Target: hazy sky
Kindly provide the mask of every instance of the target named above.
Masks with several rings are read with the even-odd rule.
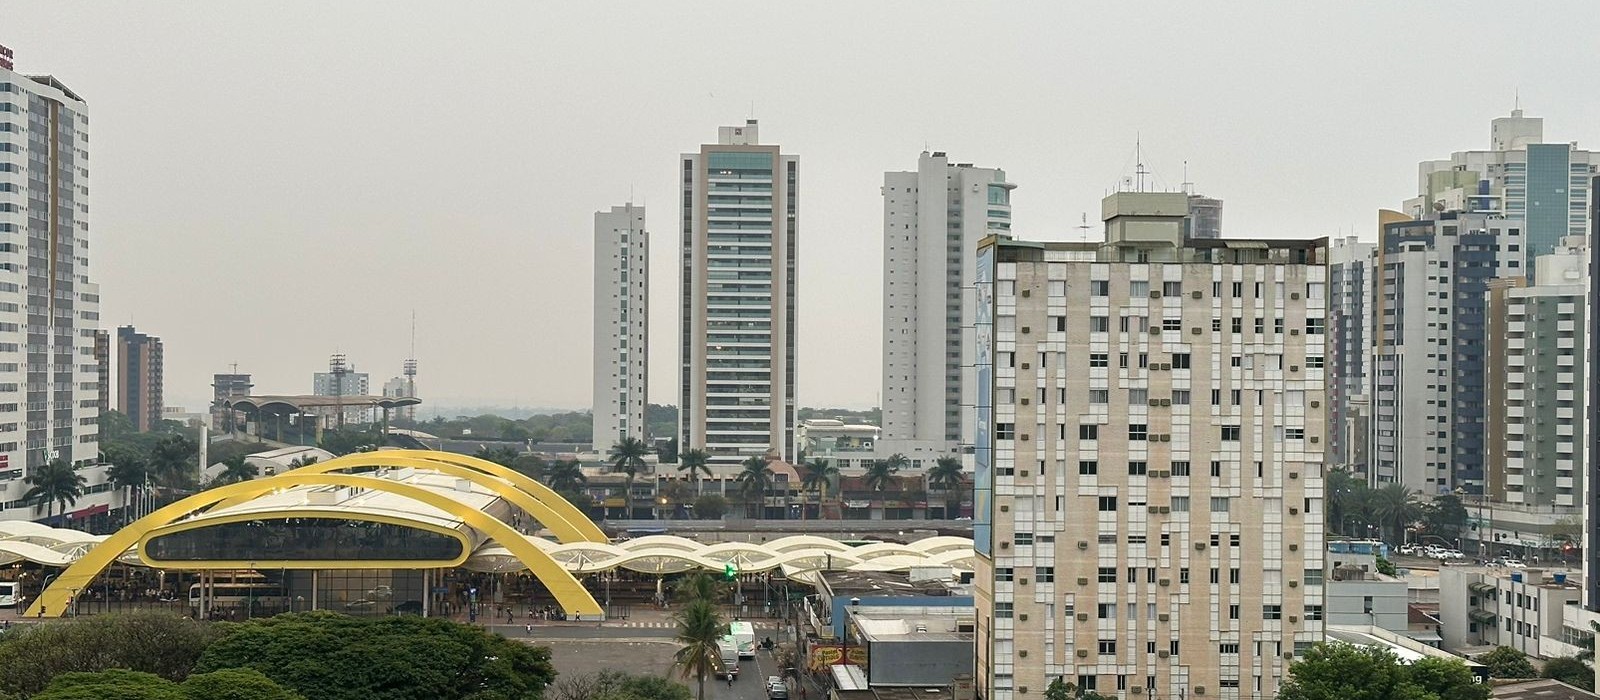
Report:
[[[1375,211],[1415,193],[1416,161],[1487,145],[1489,119],[1510,110],[1516,93],[1530,116],[1545,116],[1547,138],[1600,146],[1600,11],[1591,3],[1219,2],[1215,3],[751,2],[90,2],[0,0],[0,43],[14,48],[20,72],[54,74],[89,101],[92,118],[92,276],[102,286],[104,326],[131,323],[166,340],[167,403],[197,407],[208,401],[210,376],[237,362],[265,393],[310,393],[310,375],[341,350],[378,383],[400,372],[415,309],[421,392],[426,402],[587,407],[589,403],[592,213],[629,199],[648,204],[652,241],[652,401],[676,404],[676,156],[754,114],[765,140],[801,157],[799,386],[801,405],[873,405],[880,386],[882,172],[912,169],[925,146],[961,161],[1005,169],[1014,183],[1014,231],[1022,238],[1074,238],[1082,212],[1097,226],[1098,199],[1133,169],[1136,133],[1159,186],[1179,187],[1185,166],[1200,192],[1225,199],[1225,236],[1374,235]]]

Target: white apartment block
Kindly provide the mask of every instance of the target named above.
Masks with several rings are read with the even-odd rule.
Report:
[[[1373,265],[1375,246],[1351,236],[1331,240],[1328,262],[1328,350],[1327,359],[1328,421],[1328,464],[1361,475],[1367,474],[1370,403],[1368,392],[1371,358],[1369,343],[1372,323],[1371,308]]]
[[[645,208],[628,203],[594,215],[594,299],[593,344],[594,352],[592,413],[594,450],[603,453],[626,437],[644,440],[648,437],[645,414],[648,397],[648,346],[649,240],[645,225]]]
[[[884,178],[884,232],[883,437],[880,454],[925,455],[932,458],[952,454],[973,442],[972,338],[962,332],[973,325],[974,250],[985,236],[1010,233],[1012,183],[1007,182],[1003,170],[951,163],[944,152],[921,153],[916,172],[886,172]]]
[[[1183,194],[1117,193],[1103,200],[1106,243],[1032,243],[1000,238],[984,243],[977,255],[975,509],[978,697],[991,700],[1037,697],[1057,677],[1094,692],[1126,698],[1271,698],[1297,651],[1323,639],[1325,373],[1327,313],[1326,240],[1183,240],[1181,229],[1187,205]]]
[[[1600,165],[1600,153],[1578,149],[1574,143],[1544,143],[1543,118],[1525,117],[1519,108],[1509,116],[1492,119],[1489,150],[1455,152],[1449,159],[1426,161],[1419,164],[1419,196],[1405,203],[1405,214],[1419,220],[1436,211],[1458,211],[1499,215],[1525,220],[1527,229],[1516,274],[1531,274],[1536,257],[1553,253],[1566,236],[1586,236],[1591,233],[1590,210],[1594,197],[1590,187]]]
[[[790,462],[795,460],[796,392],[796,283],[798,223],[798,158],[782,154],[778,146],[761,144],[755,119],[742,126],[719,127],[719,141],[680,157],[682,257],[680,355],[680,448],[707,450],[713,465],[732,466],[746,458],[772,453]]]
[[[1485,398],[1487,292],[1491,279],[1521,275],[1522,246],[1526,245],[1523,221],[1498,215],[1444,211],[1425,219],[1413,219],[1394,211],[1379,211],[1380,235],[1372,285],[1372,407],[1369,479],[1376,483],[1397,482],[1429,496],[1453,492],[1457,487],[1475,495],[1485,489],[1485,432],[1488,417]]]
[[[1487,400],[1491,413],[1487,455],[1491,466],[1503,465],[1503,474],[1491,474],[1492,494],[1499,500],[1517,504],[1575,507],[1584,504],[1584,473],[1579,467],[1587,428],[1578,394],[1584,390],[1587,340],[1582,326],[1587,290],[1584,278],[1589,256],[1580,239],[1568,238],[1569,246],[1536,258],[1535,284],[1529,285],[1521,278],[1496,280],[1490,291],[1489,367],[1501,370],[1489,372]]]
[[[8,59],[0,69],[0,232],[0,482],[24,478],[32,470],[56,458],[77,464],[94,464],[98,454],[98,368],[94,355],[94,334],[98,326],[98,287],[89,278],[89,120],[86,102],[53,76],[29,76],[12,71]],[[19,485],[0,498],[15,500],[25,488]]]

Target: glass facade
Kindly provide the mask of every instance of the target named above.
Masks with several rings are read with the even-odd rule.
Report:
[[[420,529],[367,521],[330,518],[280,518],[216,525],[159,536],[149,540],[144,549],[149,558],[164,562],[205,561],[321,561],[388,560],[424,562],[455,561],[463,556],[463,545],[457,538]]]
[[[1539,256],[1553,253],[1561,238],[1569,233],[1568,217],[1569,187],[1568,178],[1570,147],[1566,144],[1529,144],[1527,155],[1526,221],[1527,227],[1523,267],[1532,278],[1533,261]]]

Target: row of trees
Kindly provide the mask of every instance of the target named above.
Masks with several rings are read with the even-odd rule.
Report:
[[[1469,516],[1459,497],[1454,495],[1440,495],[1424,503],[1418,493],[1401,484],[1390,483],[1374,489],[1344,469],[1333,469],[1328,472],[1325,484],[1327,499],[1328,525],[1333,531],[1348,536],[1363,537],[1376,536],[1394,544],[1411,539],[1406,534],[1410,529],[1451,543],[1460,538],[1469,521]]]
[[[742,502],[746,504],[748,517],[759,517],[758,504],[763,503],[768,493],[773,490],[774,482],[768,458],[751,456],[741,463],[741,471],[735,476],[736,492]],[[801,493],[815,493],[817,504],[825,503],[830,492],[841,500],[844,494],[840,488],[841,473],[832,460],[803,458],[798,466]],[[926,476],[929,487],[946,492],[946,514],[958,512],[965,481],[960,460],[954,457],[941,457],[928,471]],[[875,460],[866,470],[863,480],[868,489],[879,494],[903,483],[893,477],[911,464],[904,454],[895,454],[884,460]],[[680,454],[676,471],[695,482],[698,492],[702,477],[711,475],[708,453],[702,449],[689,449]],[[626,440],[612,450],[615,468],[622,472],[628,469],[621,460],[631,453]]]
[[[41,700],[120,698],[131,700],[179,700],[223,698],[238,700],[367,700],[501,698],[538,698],[555,677],[548,649],[515,642],[477,628],[440,619],[411,616],[361,619],[325,612],[287,614],[241,623],[204,623],[156,613],[86,617],[10,630],[0,637],[0,698],[23,697]]]
[[[162,421],[155,430],[142,433],[135,431],[125,414],[109,409],[100,415],[101,445],[100,463],[109,463],[108,477],[115,488],[129,489],[135,496],[146,496],[155,491],[180,491],[192,489],[198,481],[198,446],[190,430],[175,421]],[[68,511],[84,493],[87,481],[78,471],[79,466],[57,457],[32,471],[24,481],[29,488],[22,496],[44,510],[47,518]]]

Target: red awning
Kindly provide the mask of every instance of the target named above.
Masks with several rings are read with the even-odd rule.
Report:
[[[84,519],[96,515],[107,513],[109,510],[109,506],[103,504],[90,507],[70,513],[68,517],[73,520]]]

